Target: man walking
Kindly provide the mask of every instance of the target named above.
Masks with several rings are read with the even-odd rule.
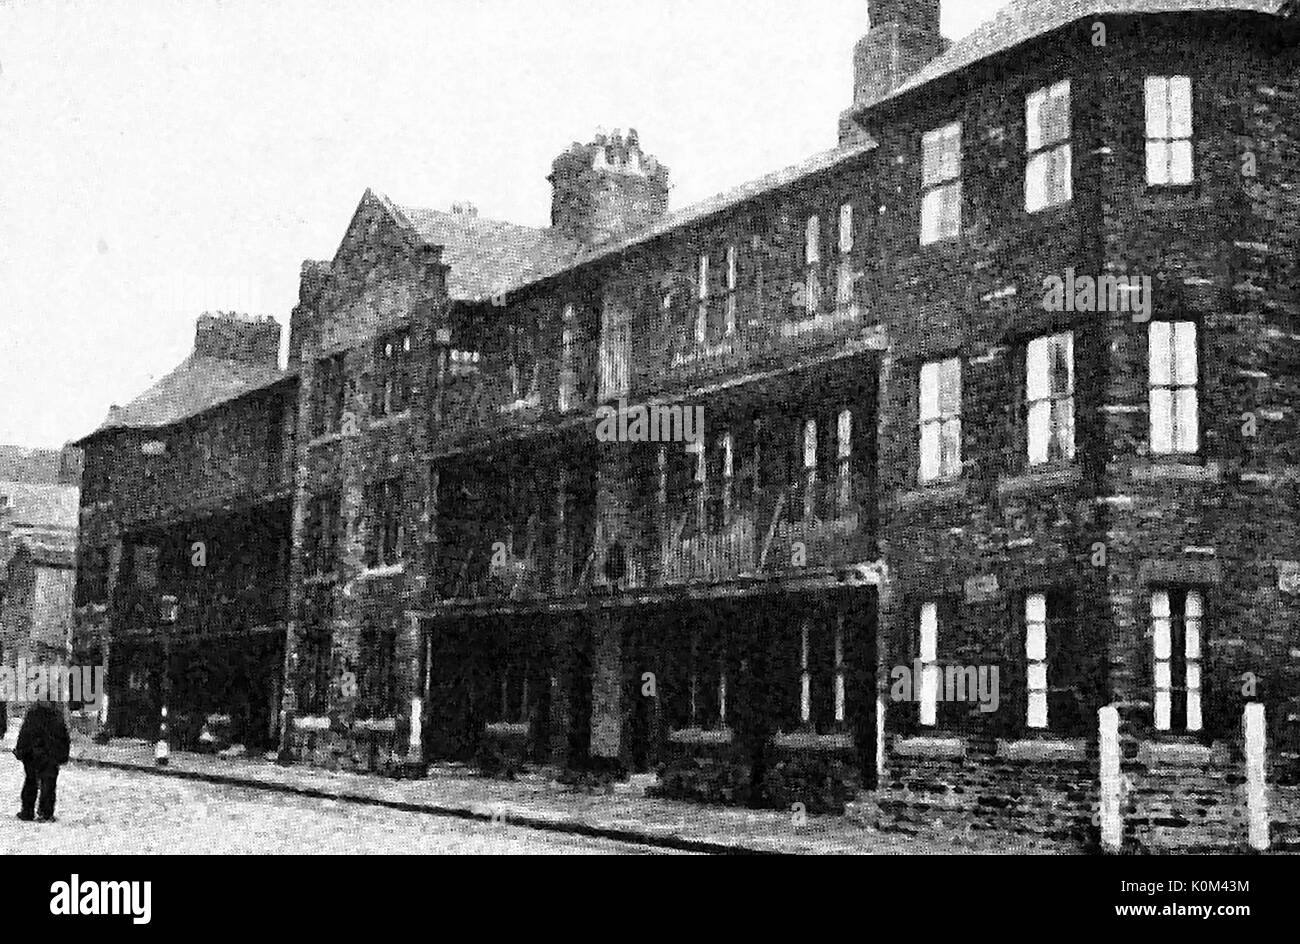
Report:
[[[60,766],[68,761],[70,742],[68,730],[59,707],[50,701],[38,700],[29,705],[20,729],[14,754],[24,765],[25,778],[20,797],[21,809],[17,818],[29,821],[36,817],[43,822],[53,821],[54,817],[56,782]]]

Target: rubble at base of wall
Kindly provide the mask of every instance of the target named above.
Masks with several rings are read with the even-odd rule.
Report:
[[[290,754],[298,762],[329,770],[342,770],[380,774],[387,776],[402,776],[409,766],[406,762],[406,745],[389,726],[354,726],[346,730],[312,728],[300,729],[296,727],[289,735]]]

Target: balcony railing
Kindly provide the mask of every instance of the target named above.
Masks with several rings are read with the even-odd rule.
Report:
[[[256,586],[199,595],[184,590],[168,593],[157,589],[128,586],[118,588],[113,599],[115,620],[122,628],[138,631],[172,631],[182,634],[201,634],[243,631],[284,622],[287,618],[287,595],[283,586],[264,587]]]

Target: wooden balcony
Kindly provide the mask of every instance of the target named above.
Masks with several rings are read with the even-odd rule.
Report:
[[[174,592],[128,585],[117,589],[113,598],[113,621],[117,628],[130,634],[165,633],[171,635],[224,635],[284,624],[287,619],[287,592],[282,585],[245,587],[201,595],[179,587]]]
[[[856,506],[840,517],[826,519],[811,517],[796,521],[789,520],[788,502],[780,500],[766,512],[741,513],[721,531],[674,539],[671,534],[664,536],[658,580],[665,586],[677,585],[719,583],[742,578],[759,578],[835,567],[874,559],[876,554],[875,538],[869,516]]]

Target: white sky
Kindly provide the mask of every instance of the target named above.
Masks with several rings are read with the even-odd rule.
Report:
[[[0,443],[54,446],[94,429],[112,403],[125,403],[189,354],[196,315],[210,308],[274,315],[287,330],[303,258],[331,258],[367,185],[406,203],[447,209],[456,199],[473,201],[483,215],[539,225],[549,222],[549,162],[573,140],[588,140],[596,127],[637,127],[644,147],[671,167],[676,209],[834,145],[838,115],[852,97],[851,47],[866,30],[866,0],[389,0],[246,2],[214,0],[0,0]],[[991,15],[1005,0],[945,0],[944,34],[957,38]]]

